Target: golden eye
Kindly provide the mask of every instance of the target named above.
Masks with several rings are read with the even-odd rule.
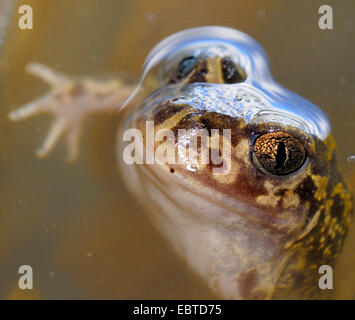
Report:
[[[281,132],[273,132],[264,134],[257,138],[254,144],[253,157],[254,161],[262,170],[274,175],[286,175],[294,172],[302,166],[306,159],[307,155],[304,146],[299,140],[287,133]]]
[[[246,77],[245,73],[239,66],[237,67],[231,59],[227,57],[224,57],[221,62],[222,73],[225,83],[236,83],[244,81]]]
[[[183,59],[180,63],[178,67],[177,74],[177,79],[179,79],[179,80],[184,78],[189,74],[190,74],[192,70],[196,67],[197,63],[197,61],[196,57],[192,56],[191,56]]]

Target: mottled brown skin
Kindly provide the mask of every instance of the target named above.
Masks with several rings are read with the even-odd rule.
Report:
[[[246,124],[242,118],[235,118],[214,112],[196,110],[191,106],[182,104],[178,105],[166,101],[148,110],[144,109],[138,119],[138,126],[143,127],[146,120],[154,120],[156,130],[164,128],[171,130],[177,134],[178,129],[208,129],[231,129],[232,165],[230,173],[226,176],[212,175],[213,163],[203,166],[196,172],[189,171],[182,165],[171,165],[170,173],[183,173],[224,194],[259,208],[265,214],[261,217],[253,217],[255,223],[264,224],[269,228],[284,232],[288,235],[288,241],[284,243],[282,255],[288,257],[279,262],[284,264],[283,270],[279,277],[272,298],[320,298],[324,293],[318,286],[319,273],[318,268],[324,264],[334,266],[337,257],[340,253],[350,225],[352,216],[352,199],[338,171],[335,156],[335,145],[331,135],[324,142],[314,136],[310,136],[296,128],[283,126],[273,123]],[[252,152],[256,137],[267,132],[280,132],[296,138],[303,145],[308,157],[304,166],[294,173],[279,176],[269,174],[263,170],[253,161]],[[180,80],[174,74],[168,83],[181,84],[181,91],[177,95],[183,95],[183,86],[193,82],[226,83],[223,75],[222,58],[212,57],[199,62],[186,78]],[[253,289],[259,275],[257,269],[252,269],[240,276],[239,282],[243,290],[244,299],[271,298],[264,292]]]
[[[303,234],[296,240],[285,246],[288,250],[293,250],[294,255],[289,265],[282,274],[278,283],[278,290],[280,295],[287,293],[287,290],[292,288],[294,294],[299,297],[319,297],[319,291],[315,288],[314,284],[319,277],[318,270],[319,266],[324,264],[334,266],[337,258],[342,249],[352,218],[352,199],[351,194],[347,191],[346,186],[337,169],[333,138],[330,136],[324,143],[320,141],[316,141],[315,146],[315,152],[318,156],[318,161],[312,165],[310,175],[303,180],[293,191],[300,197],[301,201],[310,205],[308,218],[308,226],[312,226],[308,232]]]

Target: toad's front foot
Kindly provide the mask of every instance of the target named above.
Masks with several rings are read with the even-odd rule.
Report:
[[[38,157],[46,157],[53,149],[60,138],[65,135],[68,151],[68,161],[73,161],[77,158],[79,150],[79,143],[83,120],[87,115],[98,113],[111,113],[119,111],[119,107],[125,101],[132,91],[132,87],[126,86],[117,80],[105,81],[99,81],[87,78],[73,79],[65,75],[59,73],[43,65],[36,63],[32,63],[26,66],[26,71],[31,74],[39,77],[48,83],[52,87],[48,93],[33,101],[9,113],[10,120],[17,121],[25,119],[38,114],[47,113],[54,114],[54,120],[48,135],[40,149],[36,152]]]

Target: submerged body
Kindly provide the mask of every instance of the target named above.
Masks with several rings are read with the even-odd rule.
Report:
[[[60,136],[66,132],[70,158],[76,157],[82,117],[90,113],[119,111],[118,107],[127,99],[122,112],[126,113],[117,138],[117,157],[123,169],[122,174],[130,189],[161,231],[171,242],[178,254],[209,283],[211,288],[225,298],[231,299],[299,298],[318,297],[323,293],[318,286],[319,267],[326,264],[333,267],[349,228],[352,208],[351,197],[336,167],[335,150],[327,118],[316,106],[285,89],[272,79],[264,52],[254,40],[239,31],[220,27],[203,27],[184,31],[167,38],[155,47],[149,56],[138,88],[130,95],[133,89],[120,82],[96,82],[89,79],[75,80],[56,74],[35,64],[29,69],[48,80],[53,86],[52,93],[10,114],[13,121],[44,111],[57,113],[57,119],[52,131],[40,152],[42,156],[48,154]],[[155,141],[150,149],[147,135],[141,135],[143,150],[135,150],[137,163],[128,163],[121,158],[127,143],[122,143],[122,137],[127,130],[133,128],[146,132],[147,123],[152,123],[154,132],[168,130],[173,133],[173,148],[182,161],[166,161],[164,156],[148,162],[149,152],[155,154],[163,147],[169,137]],[[202,139],[206,138],[208,155],[216,149],[220,159],[216,164],[209,158],[207,162],[190,163],[191,151],[181,155],[181,148],[189,149],[192,139],[200,137],[197,154],[202,150]],[[229,135],[223,135],[224,130],[229,130]]]

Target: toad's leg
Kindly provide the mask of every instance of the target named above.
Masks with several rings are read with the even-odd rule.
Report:
[[[119,108],[133,91],[133,87],[125,85],[118,80],[100,81],[87,78],[81,78],[75,79],[59,73],[43,65],[36,63],[32,63],[26,66],[26,71],[31,74],[37,76],[47,82],[51,87],[50,91],[46,94],[35,100],[9,113],[10,120],[17,121],[25,119],[38,114],[47,113],[54,114],[54,120],[49,132],[42,146],[37,152],[37,157],[46,157],[53,149],[60,138],[65,135],[68,152],[68,161],[73,161],[77,158],[79,150],[79,142],[83,120],[86,116],[98,113],[110,113],[119,112]]]

